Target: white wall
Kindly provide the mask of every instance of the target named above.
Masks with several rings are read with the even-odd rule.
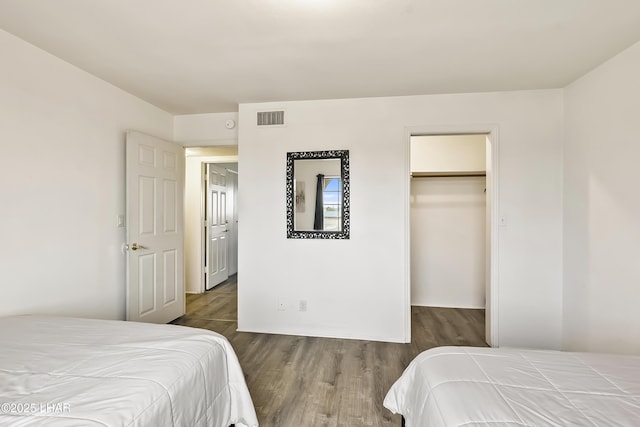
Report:
[[[237,145],[237,139],[239,123],[238,122],[238,114],[235,112],[227,113],[213,113],[182,115],[174,116],[173,121],[173,137],[175,141],[186,147],[227,146]],[[230,119],[235,123],[234,127],[229,129],[226,125]]]
[[[0,274],[1,282],[0,315],[24,313],[49,313],[100,318],[121,319],[125,317],[125,257],[121,250],[125,237],[124,228],[116,228],[116,216],[125,213],[124,131],[133,129],[167,139],[172,137],[172,116],[77,68],[5,32],[0,30],[0,175],[0,198],[2,205],[0,228]]]
[[[640,258],[640,197],[638,172],[640,121],[640,42],[633,46],[567,87],[565,91],[566,119],[566,143],[564,157],[564,328],[565,348],[573,350],[606,351],[629,353],[640,353]]]
[[[562,215],[561,211],[563,115],[562,90],[516,92],[336,100],[240,105],[239,121],[243,123],[239,133],[239,210],[242,216],[239,238],[239,329],[246,331],[357,338],[400,342],[408,340],[406,333],[408,272],[406,260],[408,256],[408,153],[407,126],[455,126],[483,123],[497,125],[499,130],[499,185],[496,191],[506,225],[499,230],[499,270],[495,273],[499,286],[499,344],[557,348],[561,346],[562,268]],[[351,239],[342,241],[286,239],[285,202],[285,164],[287,151],[350,149],[351,181]],[[259,128],[253,125],[258,109],[286,109],[287,126],[273,128]],[[308,310],[304,313],[296,310],[299,299],[308,300]],[[287,300],[290,309],[277,311],[278,301]]]
[[[486,209],[485,196],[486,177],[428,177],[426,178],[412,178],[411,184],[411,305],[468,308],[485,308],[485,260],[486,250],[485,213]]]

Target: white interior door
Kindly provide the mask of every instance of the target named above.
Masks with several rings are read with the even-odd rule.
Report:
[[[127,320],[157,323],[166,323],[185,314],[184,270],[183,192],[184,186],[184,149],[179,145],[137,132],[129,131],[126,135],[126,179],[127,297]]]
[[[228,228],[229,220],[227,210],[227,172],[225,168],[219,167],[212,164],[207,164],[207,186],[206,209],[207,244],[206,257],[206,291],[227,279],[229,275],[228,262]]]

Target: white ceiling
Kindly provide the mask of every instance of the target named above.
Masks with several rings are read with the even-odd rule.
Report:
[[[254,102],[534,89],[562,87],[640,39],[640,0],[0,0],[0,27],[13,34],[171,113],[235,112],[239,103]]]

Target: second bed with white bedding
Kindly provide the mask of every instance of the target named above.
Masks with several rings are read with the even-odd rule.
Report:
[[[640,357],[589,353],[460,347],[440,347],[425,351],[416,357],[389,391],[383,405],[393,412],[404,415],[407,427],[468,426],[478,425],[559,426],[640,426]]]

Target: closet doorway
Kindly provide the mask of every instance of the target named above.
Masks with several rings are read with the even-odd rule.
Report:
[[[487,343],[497,347],[497,311],[493,300],[496,292],[493,272],[495,231],[493,225],[494,212],[495,142],[490,128],[481,132],[453,133],[411,132],[409,136],[409,168],[410,172],[409,195],[409,305],[474,309],[485,309],[485,334]]]

